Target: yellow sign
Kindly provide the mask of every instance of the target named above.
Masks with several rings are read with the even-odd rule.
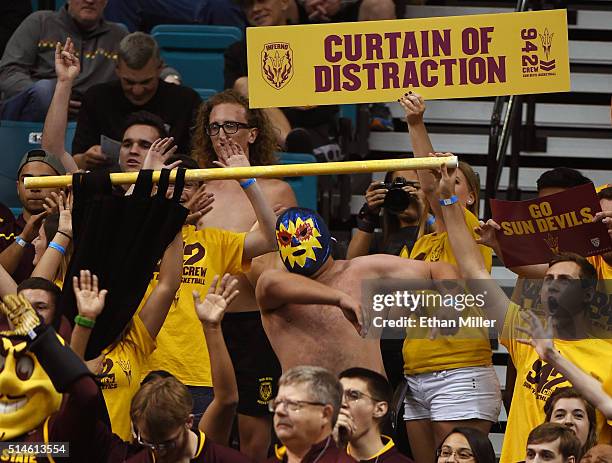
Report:
[[[570,80],[566,10],[545,11],[383,21],[266,27],[252,27],[247,29],[250,107],[281,107],[395,101],[404,92],[412,90],[421,94],[427,99],[455,98],[570,91]]]

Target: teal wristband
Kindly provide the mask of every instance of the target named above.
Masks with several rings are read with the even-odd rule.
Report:
[[[92,320],[88,318],[84,317],[80,315],[76,315],[75,319],[74,320],[77,325],[88,328],[92,329],[95,325],[95,320]]]
[[[23,248],[25,248],[28,243],[22,238],[20,236],[16,236],[18,237],[15,237],[15,242],[20,246]]]
[[[64,247],[57,243],[53,241],[48,244],[48,247],[56,250],[62,254],[63,255],[65,255],[66,251],[66,250]]]
[[[244,182],[240,182],[240,186],[244,189],[245,189],[249,188],[252,184],[256,183],[256,179],[254,178],[250,178]]]

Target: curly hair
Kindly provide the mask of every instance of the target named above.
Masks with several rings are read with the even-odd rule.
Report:
[[[260,109],[251,109],[247,99],[235,91],[230,89],[214,95],[202,104],[198,111],[192,145],[192,157],[196,159],[202,167],[214,167],[213,161],[217,159],[212,142],[205,129],[208,124],[212,109],[219,104],[236,104],[245,108],[247,123],[249,127],[258,129],[258,134],[255,140],[249,147],[249,161],[252,166],[277,164],[277,158],[275,154],[277,145],[273,127],[265,113]]]

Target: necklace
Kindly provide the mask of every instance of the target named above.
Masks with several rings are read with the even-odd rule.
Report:
[[[328,436],[326,443],[323,449],[313,461],[312,463],[317,463],[321,458],[329,446],[331,438],[331,434],[330,436]]]

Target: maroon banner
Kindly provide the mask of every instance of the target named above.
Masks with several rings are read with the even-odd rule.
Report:
[[[550,261],[554,255],[560,252],[574,252],[586,257],[605,253],[612,250],[612,242],[605,225],[600,222],[593,223],[592,219],[601,209],[593,184],[586,184],[559,193],[536,199],[524,201],[514,201],[490,200],[493,218],[502,228],[496,233],[503,255],[504,264],[508,267],[546,263]]]

